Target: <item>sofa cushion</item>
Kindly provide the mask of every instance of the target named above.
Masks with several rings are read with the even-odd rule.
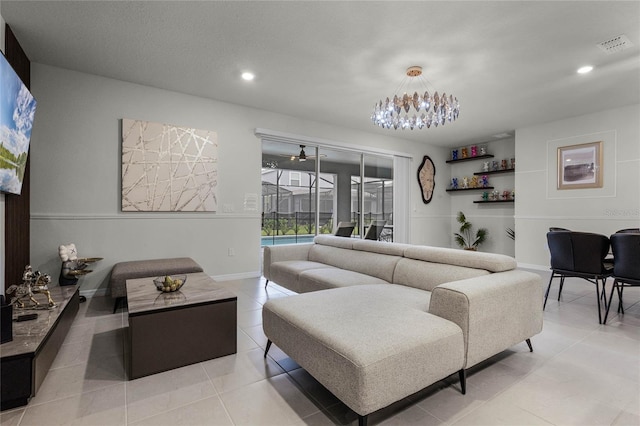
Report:
[[[371,240],[361,239],[353,239],[353,242],[352,246],[354,250],[366,251],[367,252],[384,254],[396,256],[402,256],[406,248],[411,246],[406,244],[383,242]]]
[[[390,284],[387,281],[368,275],[357,272],[336,268],[323,268],[319,269],[306,270],[300,274],[298,283],[299,289],[299,293],[303,293],[308,292],[333,288],[346,287],[354,285],[373,284]]]
[[[465,279],[489,274],[489,272],[483,269],[477,269],[459,266],[424,261],[406,258],[398,260],[393,277],[393,283],[412,287],[428,291],[432,291],[434,287],[443,283]]]
[[[263,307],[263,327],[266,335],[270,339],[343,402],[360,415],[366,415],[414,393],[462,368],[464,357],[464,347],[461,329],[453,323],[426,312],[430,293],[412,288],[388,284],[353,286],[269,300]]]
[[[343,269],[358,272],[379,278],[388,282],[392,282],[395,265],[401,257],[341,248],[319,244],[315,244],[309,251],[309,260],[329,265]]]
[[[349,238],[343,237],[339,237],[328,235],[319,235],[314,238],[314,243],[329,246],[350,249],[352,248],[353,243],[356,239]]]
[[[291,260],[289,261],[280,261],[272,264],[270,270],[270,279],[276,283],[281,284],[290,290],[296,292],[300,292],[299,281],[299,275],[305,271],[315,269],[330,269],[334,267],[323,263],[301,260]]]
[[[516,269],[517,263],[515,259],[509,256],[499,254],[487,253],[446,248],[423,246],[408,246],[404,252],[404,257],[408,258],[437,263],[454,265],[472,268],[483,269],[492,272],[501,272]]]

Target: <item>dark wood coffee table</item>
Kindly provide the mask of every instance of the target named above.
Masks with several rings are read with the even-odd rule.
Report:
[[[227,289],[219,287],[206,273],[187,274],[186,284],[178,291],[170,293],[163,293],[157,290],[153,282],[154,277],[126,280],[129,330],[129,380],[207,360],[236,353],[237,349],[237,297]]]

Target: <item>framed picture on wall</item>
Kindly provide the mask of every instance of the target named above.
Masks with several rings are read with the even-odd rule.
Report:
[[[603,188],[603,166],[602,141],[588,143],[561,147],[557,148],[557,189],[561,190],[568,189]]]

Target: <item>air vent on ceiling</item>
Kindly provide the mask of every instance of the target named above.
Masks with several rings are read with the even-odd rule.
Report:
[[[626,35],[622,34],[611,39],[597,44],[599,48],[609,54],[615,53],[629,48],[634,45]]]

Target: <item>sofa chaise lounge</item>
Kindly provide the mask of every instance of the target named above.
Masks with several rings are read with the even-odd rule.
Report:
[[[265,247],[263,273],[266,279],[293,291],[304,294],[270,300],[263,306],[263,328],[268,340],[265,356],[273,342],[357,414],[361,425],[366,425],[368,415],[457,372],[460,378],[461,392],[465,392],[466,369],[524,340],[532,351],[530,338],[542,330],[542,282],[538,275],[517,269],[515,259],[502,255],[319,235],[312,244]]]

